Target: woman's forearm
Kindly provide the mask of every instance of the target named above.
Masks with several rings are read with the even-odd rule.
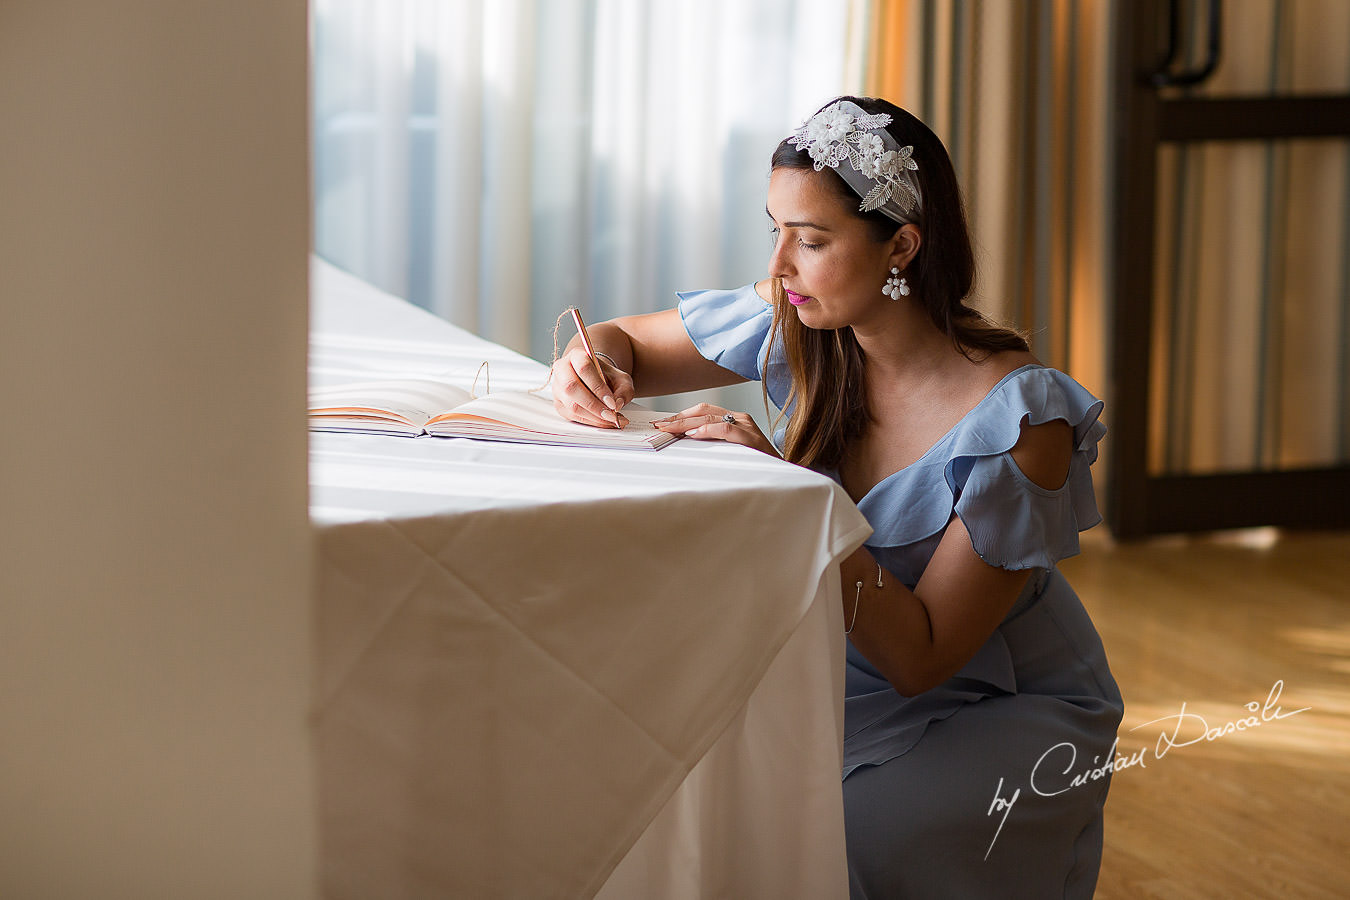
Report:
[[[615,319],[588,326],[587,330],[595,352],[604,354],[618,368],[631,373],[633,369],[633,355],[631,338]],[[579,335],[574,335],[564,348],[564,353],[583,346]]]
[[[914,590],[883,572],[883,587],[877,587],[877,564],[864,547],[841,563],[847,628],[856,597],[857,613],[850,639],[900,693],[910,696],[941,684],[965,666],[1005,618],[1031,576],[1031,569],[1007,570],[987,564],[975,553],[961,518],[954,515]]]
[[[922,601],[889,573],[881,569],[866,548],[860,548],[841,563],[840,569],[845,628],[850,630],[849,637],[854,645],[900,693],[910,697],[938,684],[943,680],[930,670],[933,647],[931,619]]]
[[[638,396],[655,396],[699,390],[736,383],[743,379],[702,357],[687,333],[676,309],[654,313],[622,317],[600,323],[588,329],[597,350],[610,356],[616,366],[631,375]]]

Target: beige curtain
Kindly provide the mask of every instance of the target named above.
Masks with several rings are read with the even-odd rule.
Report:
[[[1035,352],[1046,362],[1069,372],[1096,393],[1105,391],[1104,304],[1107,295],[1106,238],[1107,217],[1109,4],[1088,0],[977,2],[970,0],[878,0],[872,6],[867,91],[894,101],[924,119],[947,144],[966,194],[979,263],[976,305],[991,315],[1030,331]]]

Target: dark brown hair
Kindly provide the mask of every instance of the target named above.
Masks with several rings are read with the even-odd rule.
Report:
[[[974,360],[1002,350],[1029,350],[1027,340],[1016,331],[996,325],[965,303],[975,283],[974,254],[959,184],[946,149],[934,133],[915,116],[884,100],[849,96],[830,101],[849,100],[871,114],[886,113],[893,119],[887,129],[901,146],[912,146],[922,201],[915,223],[921,234],[920,248],[904,274],[912,288],[912,299],[923,306],[935,326],[949,337],[959,352]],[[784,457],[805,466],[832,468],[841,463],[845,446],[862,434],[869,420],[862,352],[849,328],[821,331],[804,327],[787,301],[780,282],[775,279],[772,342],[782,340],[791,377],[790,405],[795,406],[786,434]],[[868,223],[874,241],[890,240],[902,226],[879,211],[860,212],[858,195],[831,169],[821,171],[850,212]],[[784,139],[772,154],[772,168],[813,169],[810,155]]]

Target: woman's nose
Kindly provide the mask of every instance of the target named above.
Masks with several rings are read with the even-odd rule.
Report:
[[[780,237],[775,243],[769,259],[768,268],[768,273],[771,277],[782,278],[791,274],[791,267],[788,255],[785,251],[785,241]]]

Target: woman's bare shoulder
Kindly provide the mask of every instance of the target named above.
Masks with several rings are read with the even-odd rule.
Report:
[[[980,384],[986,392],[990,390],[1009,374],[1029,365],[1041,365],[1040,361],[1030,351],[1009,350],[993,353],[973,364],[977,372],[973,380]]]

